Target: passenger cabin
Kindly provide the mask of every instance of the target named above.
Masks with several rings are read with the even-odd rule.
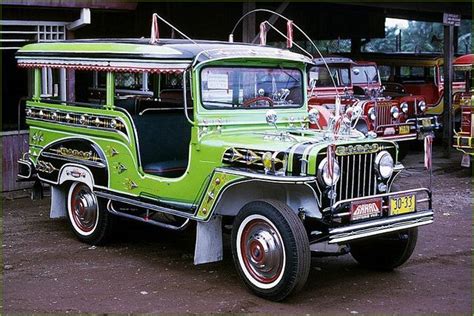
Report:
[[[286,59],[302,61],[301,55],[277,49],[246,44],[209,41],[193,41],[177,39],[161,39],[155,44],[151,44],[149,39],[103,39],[99,40],[76,40],[52,43],[42,43],[27,45],[17,52],[18,66],[29,68],[34,72],[35,84],[33,101],[38,101],[43,104],[53,104],[70,107],[113,110],[122,113],[131,119],[133,132],[126,137],[136,138],[137,159],[144,173],[167,178],[176,178],[182,176],[187,169],[194,111],[193,106],[193,92],[191,86],[192,67],[202,61],[223,60],[230,58],[273,58],[273,60]],[[93,121],[85,115],[74,121],[75,125],[101,129],[105,123],[98,118]],[[59,111],[54,117],[55,123],[70,123],[64,111]],[[298,100],[303,98],[301,86],[287,89],[291,99],[296,92]],[[267,83],[271,87],[275,85],[275,79],[270,78]],[[51,120],[51,116],[44,119]]]

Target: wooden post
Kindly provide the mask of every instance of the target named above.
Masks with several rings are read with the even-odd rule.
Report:
[[[106,76],[106,106],[111,109],[115,108],[114,107],[115,86],[115,77],[113,72],[109,71]]]
[[[351,41],[351,54],[356,55],[360,54],[361,52],[361,39],[359,38],[352,38]]]
[[[255,14],[250,14],[250,15],[243,19],[242,38],[242,42],[249,43],[252,41],[255,36],[256,32],[256,18]],[[254,1],[243,2],[243,14],[255,9],[256,5]]]
[[[443,67],[444,73],[444,98],[443,121],[443,141],[444,155],[446,158],[450,158],[450,151],[452,146],[453,128],[453,118],[452,93],[453,70],[452,66],[454,50],[453,41],[453,25],[444,25],[444,63]]]

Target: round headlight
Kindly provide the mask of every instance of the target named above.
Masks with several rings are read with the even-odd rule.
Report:
[[[371,107],[373,108],[371,108],[368,110],[368,114],[369,118],[373,121],[375,121],[376,117],[375,108]]]
[[[420,111],[424,112],[426,109],[426,102],[422,100],[422,102],[421,100],[418,104],[418,108],[419,106]]]
[[[324,158],[319,165],[318,170],[318,177],[321,183],[327,186],[331,186],[336,184],[338,181],[340,177],[340,168],[338,163],[336,159],[333,159],[333,173],[332,178],[329,171],[329,167],[328,160],[327,158]]]
[[[390,111],[393,118],[396,119],[398,118],[400,114],[399,110],[396,106],[392,106]]]
[[[400,107],[403,113],[407,113],[408,111],[408,109],[409,107],[407,102],[402,102],[404,103],[401,103]]]
[[[386,151],[380,151],[375,158],[375,167],[378,173],[382,178],[386,179],[390,178],[393,172],[394,166],[394,162],[392,156]]]

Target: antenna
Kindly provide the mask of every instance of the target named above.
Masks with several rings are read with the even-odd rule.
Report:
[[[288,18],[274,11],[267,9],[259,8],[250,11],[243,15],[241,17],[236,23],[233,28],[229,35],[229,39],[233,41],[234,33],[239,23],[247,16],[254,13],[259,12],[265,12],[273,14],[278,16],[287,21],[287,29],[291,34],[288,35],[292,38],[292,27],[295,27],[311,44],[315,49],[322,60],[329,74],[331,74],[330,69],[325,60],[325,59],[316,45],[311,39],[298,25]],[[341,99],[340,98],[339,92],[336,84],[335,83],[334,78],[330,75],[333,85],[335,89],[337,98]],[[292,40],[286,36],[285,37],[287,40],[287,46],[291,43],[294,44]],[[273,27],[270,23],[267,24]],[[310,54],[312,58],[314,57]]]
[[[152,18],[151,35],[150,44],[155,44],[159,42],[158,20],[156,19],[159,19],[170,27],[177,32],[186,39],[190,41],[201,49],[208,58],[212,58],[205,51],[203,47],[201,46],[195,41],[189,37],[169,22],[156,13],[153,13]]]

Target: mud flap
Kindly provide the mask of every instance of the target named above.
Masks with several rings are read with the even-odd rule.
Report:
[[[55,185],[51,185],[51,201],[50,218],[62,218],[66,217],[66,206],[67,192],[65,188],[60,186]]]
[[[223,259],[222,225],[222,216],[215,216],[207,222],[198,222],[196,232],[196,241],[194,259],[194,265],[202,264],[219,261]]]

